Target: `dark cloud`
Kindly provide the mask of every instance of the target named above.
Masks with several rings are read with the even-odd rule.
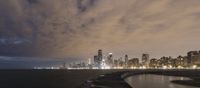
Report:
[[[26,1],[30,4],[36,4],[40,1],[38,0],[28,0]]]
[[[78,7],[79,11],[84,12],[91,8],[91,7],[95,5],[95,3],[99,0],[77,0],[77,9]]]

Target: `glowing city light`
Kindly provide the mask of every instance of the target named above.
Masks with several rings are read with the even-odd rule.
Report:
[[[182,69],[185,68],[179,65],[177,68],[180,69]]]
[[[131,59],[126,53],[124,58],[120,57],[121,58],[113,58],[113,53],[107,53],[105,56],[102,51],[103,50],[98,50],[98,51],[97,55],[94,55],[94,59],[93,60],[90,58],[88,59],[87,64],[83,63],[73,64],[69,66],[71,67],[67,69],[168,69],[199,69],[198,67],[200,62],[194,61],[196,62],[189,62],[188,60],[194,59],[196,60],[200,59],[200,58],[196,58],[200,56],[200,50],[199,52],[195,51],[188,52],[188,56],[178,56],[177,58],[167,57],[164,56],[159,59],[154,58],[150,59],[150,55],[145,53],[146,54],[142,54],[142,58],[133,58]],[[50,69],[56,69],[54,68],[47,68]],[[40,69],[42,68],[38,68],[36,69]],[[92,62],[93,61],[95,62]]]
[[[163,69],[167,69],[167,66],[163,66]]]
[[[197,69],[197,65],[193,65],[192,67],[193,69]]]

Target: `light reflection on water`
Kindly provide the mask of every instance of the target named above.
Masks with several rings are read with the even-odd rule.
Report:
[[[126,79],[125,79],[131,87],[136,88],[200,88],[198,87],[194,87],[190,86],[180,85],[172,83],[170,82],[173,80],[189,80],[189,78],[183,77],[168,76],[156,75],[147,74],[145,75],[138,75],[129,77]]]

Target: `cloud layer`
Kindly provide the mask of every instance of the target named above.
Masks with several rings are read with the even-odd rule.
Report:
[[[89,57],[96,53],[97,49],[102,49],[108,52],[112,52],[117,55],[127,54],[138,57],[142,52],[147,52],[155,56],[171,55],[174,56],[180,54],[184,54],[190,50],[199,50],[200,16],[200,0],[0,0],[0,51],[1,55],[16,55],[62,57]],[[16,41],[21,42],[16,45]],[[11,42],[8,45],[7,42]]]

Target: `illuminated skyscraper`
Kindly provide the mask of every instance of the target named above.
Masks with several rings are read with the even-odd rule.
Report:
[[[123,61],[121,56],[118,60],[118,66],[123,67],[124,62]]]
[[[92,64],[91,59],[92,58],[88,58],[88,65],[91,65]]]
[[[103,61],[103,57],[102,50],[98,50],[98,55],[95,55],[94,58],[94,63],[96,67],[101,68],[101,65]]]
[[[125,68],[129,67],[128,66],[128,55],[125,55]]]
[[[101,48],[99,51],[98,49],[98,59],[99,63],[101,63],[103,59],[103,56]]]
[[[96,54],[94,57],[94,62],[95,66],[98,65],[98,56]]]
[[[142,63],[144,66],[148,66],[149,60],[149,54],[142,54]]]
[[[114,62],[113,61],[113,57],[112,53],[109,53],[108,57],[107,58],[106,64],[112,67]]]

